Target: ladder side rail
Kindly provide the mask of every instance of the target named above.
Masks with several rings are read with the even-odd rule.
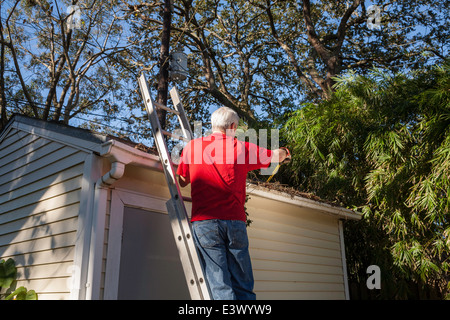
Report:
[[[182,200],[182,196],[177,182],[175,176],[175,172],[161,128],[157,115],[150,96],[145,76],[143,73],[139,79],[139,84],[141,92],[152,128],[155,144],[158,150],[169,189],[171,198],[166,204],[170,218],[176,244],[179,251],[189,290],[192,299],[210,299],[209,288],[208,290],[203,272],[193,240],[191,227],[188,218],[186,209]]]
[[[177,115],[181,126],[181,128],[185,137],[189,140],[193,139],[194,137],[190,126],[184,109],[181,101],[178,89],[174,86],[170,91],[170,95],[175,109],[179,114]]]
[[[195,276],[190,279],[186,278],[188,288],[192,291],[191,296],[192,299],[203,300],[211,300],[211,295],[206,281],[204,275],[203,268],[198,257],[198,253],[193,239],[192,232],[188,232],[184,238],[181,233],[174,235],[178,247],[185,246],[186,255],[180,254],[180,259],[182,264],[190,267],[190,272]],[[192,230],[188,219],[183,218],[184,213],[182,207],[184,207],[184,203],[180,201],[175,201],[168,200],[166,205],[168,212],[172,212],[172,215],[178,217],[175,219],[171,219],[172,228],[177,229],[177,224],[183,230]],[[195,286],[197,290],[194,290]]]

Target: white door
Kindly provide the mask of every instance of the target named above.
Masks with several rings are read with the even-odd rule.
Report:
[[[123,229],[119,276],[118,299],[189,299],[189,293],[170,224],[168,215],[160,213],[124,206]]]
[[[118,299],[189,299],[189,293],[179,256],[170,226],[168,215],[136,208],[124,207],[122,243],[120,262]]]

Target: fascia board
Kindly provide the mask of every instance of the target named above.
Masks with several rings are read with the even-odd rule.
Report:
[[[278,191],[274,190],[270,190],[251,184],[247,184],[247,194],[252,195],[258,196],[282,202],[302,207],[313,209],[324,213],[333,215],[338,217],[342,219],[353,220],[360,220],[362,216],[360,213],[355,212],[352,210],[341,207],[333,206],[329,204],[297,196],[292,196],[288,194]]]

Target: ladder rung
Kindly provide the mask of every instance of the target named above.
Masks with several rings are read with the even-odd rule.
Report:
[[[166,106],[161,104],[157,102],[153,102],[153,104],[154,104],[156,108],[165,110],[174,114],[179,115],[180,113],[178,111]]]
[[[192,198],[185,196],[181,197],[183,198],[183,201],[190,202],[192,202]]]
[[[190,141],[186,138],[182,136],[174,134],[170,132],[163,130],[160,131],[164,134],[164,135],[169,136],[173,138],[178,140],[182,140],[186,142],[188,142]]]

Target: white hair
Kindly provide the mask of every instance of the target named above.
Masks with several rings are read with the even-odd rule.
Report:
[[[233,110],[231,108],[225,107],[221,107],[212,113],[211,118],[212,130],[219,130],[225,132],[234,122],[237,126],[239,123],[239,117],[237,113]]]

